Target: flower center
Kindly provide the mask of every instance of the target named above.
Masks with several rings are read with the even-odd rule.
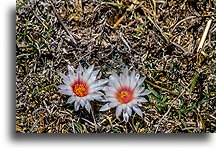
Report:
[[[78,84],[74,84],[73,87],[72,85],[73,91],[76,95],[76,96],[81,97],[83,97],[87,95],[87,89],[85,85],[84,84],[76,83]]]
[[[120,93],[118,95],[118,99],[121,103],[125,104],[131,101],[132,99],[132,93],[126,90],[124,90],[120,91]]]

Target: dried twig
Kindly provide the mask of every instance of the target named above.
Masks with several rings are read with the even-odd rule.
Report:
[[[161,120],[159,120],[157,125],[155,126],[157,126],[156,129],[155,133],[157,133],[157,132],[162,120],[167,116],[170,111],[172,106],[171,105],[165,114],[164,114],[162,118],[159,119]]]
[[[156,129],[155,133],[157,133],[159,127],[163,119],[167,116],[170,111],[172,107],[172,103],[176,100],[178,99],[184,94],[185,90],[183,90],[179,96],[171,101],[171,105],[168,109],[166,113],[161,117],[163,118],[160,118],[157,125],[156,124]]]
[[[143,80],[154,87],[158,88],[162,90],[170,93],[174,95],[178,96],[178,93],[171,91],[165,88],[163,88],[155,84],[154,84],[147,80]]]
[[[197,51],[198,52],[202,49],[207,36],[209,30],[212,22],[212,19],[210,19],[207,23],[206,27],[204,31],[199,45]]]
[[[97,125],[96,120],[94,114],[94,112],[91,105],[90,106],[90,111],[92,115],[92,117],[94,121],[95,131],[97,131]]]
[[[149,20],[155,27],[160,33],[162,35],[163,39],[166,43],[169,43],[169,40],[168,39],[164,34],[161,28],[153,21],[151,17],[147,16],[147,17]]]
[[[85,57],[94,51],[94,50],[95,49],[91,50],[87,53],[81,57],[77,60],[72,63],[72,65],[73,65],[78,62],[79,62]]]
[[[154,9],[153,7],[154,12],[153,10],[154,18],[155,20],[156,13],[156,9],[157,5],[156,4],[156,0],[152,0],[153,5]]]
[[[43,103],[46,108],[47,112],[51,115],[51,113],[44,99],[43,102]]]
[[[183,22],[189,19],[193,19],[197,17],[198,16],[190,16],[188,17],[183,19],[175,24],[174,28],[173,25],[169,28],[172,28],[173,27],[172,31],[174,31],[177,26]]]
[[[117,19],[119,20],[115,23],[113,27],[116,28],[119,26],[119,25],[124,19],[126,15],[125,14],[119,19]]]
[[[55,7],[51,1],[49,1],[51,5],[55,15],[56,15],[57,18],[60,23],[65,30],[68,34],[72,42],[76,45],[77,43],[75,39],[71,34],[67,28],[66,26],[61,19],[61,18],[57,12],[55,8]]]
[[[45,24],[38,16],[34,11],[33,9],[32,11],[33,13],[40,23],[48,30],[47,24],[46,26]]]
[[[39,121],[39,119],[35,121],[30,130],[29,132],[30,134],[38,123]]]
[[[124,38],[122,34],[123,33],[120,33],[120,37],[123,42],[128,48],[130,51],[131,49],[131,48],[127,42]]]
[[[193,55],[193,53],[186,50],[180,45],[174,42],[172,42],[170,43],[177,47],[181,49],[184,53],[182,54],[185,55],[189,54]]]

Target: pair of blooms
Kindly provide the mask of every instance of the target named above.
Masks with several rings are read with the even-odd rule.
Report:
[[[109,79],[105,79],[97,80],[97,76],[99,72],[99,70],[94,71],[94,65],[90,66],[88,69],[84,69],[80,64],[76,70],[72,67],[68,65],[68,75],[63,75],[65,74],[60,73],[60,75],[63,79],[64,85],[59,85],[59,92],[70,96],[67,103],[74,103],[75,111],[79,110],[80,106],[84,107],[89,113],[91,109],[90,100],[96,100],[106,102],[108,103],[100,108],[100,111],[105,111],[110,109],[116,107],[116,117],[120,116],[121,113],[123,113],[123,118],[127,123],[131,115],[133,110],[140,116],[142,117],[142,112],[139,106],[143,106],[140,104],[148,101],[143,97],[151,93],[149,90],[140,87],[144,80],[144,78],[140,78],[136,76],[135,71],[134,71],[129,75],[126,67],[119,76],[115,73],[110,75]]]

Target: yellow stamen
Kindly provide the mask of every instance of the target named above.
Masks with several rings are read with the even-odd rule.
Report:
[[[124,91],[122,91],[120,95],[122,99],[123,98],[124,98],[128,96],[128,93]]]
[[[119,102],[123,103],[124,104],[128,103],[129,102],[133,99],[132,94],[130,91],[124,90],[122,91],[120,91],[118,95],[118,98]]]
[[[80,84],[75,84],[73,87],[73,92],[79,97],[83,97],[87,95],[87,90],[85,86],[86,85]]]

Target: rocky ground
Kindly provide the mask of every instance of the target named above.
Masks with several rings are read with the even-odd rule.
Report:
[[[216,31],[215,14],[215,1],[210,0],[95,0],[16,0],[16,133],[23,133],[147,133],[214,133],[216,128],[215,121],[215,36]],[[116,119],[114,109],[106,112],[99,112],[99,108],[105,103],[95,101],[91,104],[94,110],[93,114],[89,114],[85,109],[74,111],[73,105],[65,104],[68,97],[59,93],[57,86],[63,82],[57,72],[67,73],[67,65],[70,64],[76,68],[79,63],[86,67],[94,63],[96,69],[100,69],[99,78],[106,78],[113,72],[120,73],[122,68],[127,67],[136,70],[141,76],[146,78],[143,86],[151,90],[152,94],[147,97],[148,103],[142,103],[143,119],[134,113],[127,124],[122,118]]]

